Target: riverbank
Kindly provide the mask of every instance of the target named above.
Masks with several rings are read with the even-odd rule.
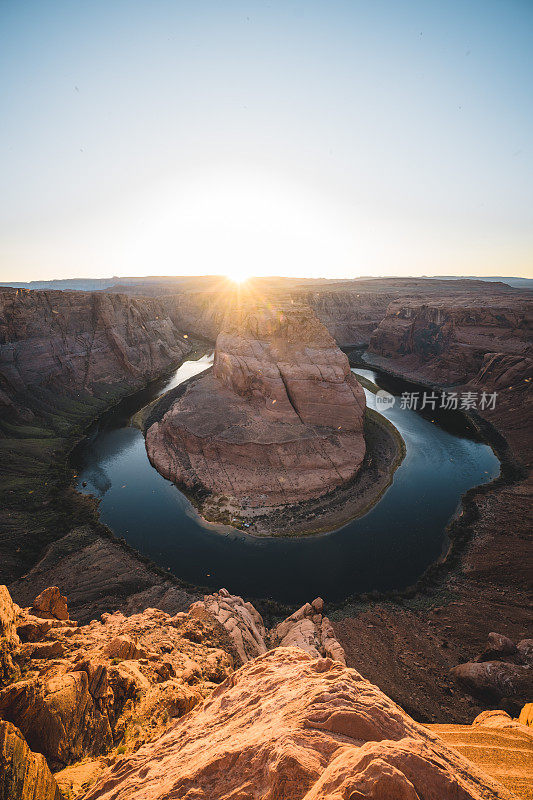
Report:
[[[140,379],[103,386],[99,393],[78,393],[73,397],[40,390],[31,400],[39,414],[31,426],[0,421],[0,552],[2,567],[1,582],[8,584],[17,602],[24,603],[55,580],[69,593],[73,610],[79,619],[86,621],[112,607],[123,608],[136,593],[155,589],[160,595],[174,587],[176,599],[184,608],[203,593],[203,588],[192,587],[138,552],[101,522],[98,501],[76,491],[73,483],[77,476],[70,462],[71,453],[105,414],[158,385],[164,384],[180,365],[194,355],[210,352],[211,344],[192,341],[193,350],[157,377],[146,381]]]
[[[489,632],[496,631],[515,639],[531,638],[532,603],[529,590],[532,567],[530,516],[533,488],[527,468],[531,427],[526,425],[519,436],[515,435],[512,414],[506,415],[505,400],[498,413],[483,417],[471,415],[471,422],[493,449],[501,463],[500,475],[490,483],[472,488],[462,498],[457,514],[448,526],[449,546],[441,558],[431,565],[414,585],[403,591],[364,594],[328,608],[335,631],[346,652],[348,664],[355,667],[422,722],[439,717],[450,722],[468,722],[491,704],[469,696],[452,680],[449,670],[456,665],[474,659],[484,647]],[[355,354],[350,363],[413,382],[415,375],[405,375],[392,363],[364,361]],[[419,385],[438,389],[443,387],[416,377]],[[517,712],[510,704],[509,713]]]

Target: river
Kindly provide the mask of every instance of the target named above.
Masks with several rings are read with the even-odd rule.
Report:
[[[399,402],[382,412],[403,435],[407,453],[387,491],[366,515],[328,533],[296,538],[258,538],[228,527],[222,534],[201,519],[185,496],[152,467],[147,457],[142,433],[130,424],[130,416],[151,400],[195,374],[211,366],[212,355],[196,361],[186,361],[169,379],[157,382],[121,403],[98,420],[72,454],[72,463],[77,473],[76,488],[99,499],[100,520],[142,554],[192,584],[218,589],[222,587],[251,598],[269,598],[286,603],[302,603],[320,595],[335,602],[355,593],[400,589],[412,584],[446,547],[446,526],[458,508],[463,494],[472,487],[490,481],[499,474],[499,462],[490,447],[482,441],[460,412],[425,414],[401,408]],[[373,369],[357,368],[352,370],[398,397],[405,384]],[[376,396],[365,388],[368,406],[376,408]]]

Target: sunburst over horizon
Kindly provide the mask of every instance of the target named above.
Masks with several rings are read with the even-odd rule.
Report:
[[[243,268],[236,267],[235,270],[230,271],[225,275],[229,280],[238,285],[241,285],[249,280],[254,277],[252,273]]]
[[[315,278],[350,278],[358,276],[532,276],[532,121],[531,92],[533,4],[471,3],[390,3],[385,24],[381,4],[347,3],[300,4],[205,4],[138,1],[130,16],[120,4],[68,4],[68,13],[55,1],[34,5],[29,15],[16,3],[3,4],[0,14],[6,46],[0,55],[0,90],[4,122],[0,135],[4,166],[0,208],[0,282],[119,276],[227,274],[240,283],[246,274]]]

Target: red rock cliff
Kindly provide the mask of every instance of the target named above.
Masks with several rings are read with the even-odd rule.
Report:
[[[10,290],[0,290],[0,406],[24,414],[24,395],[35,387],[45,387],[61,393],[85,391],[90,393],[100,384],[111,384],[123,381],[134,386],[155,377],[181,359],[192,347],[157,298],[134,298],[118,294],[74,292]]]

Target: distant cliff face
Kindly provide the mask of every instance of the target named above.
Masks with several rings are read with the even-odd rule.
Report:
[[[157,376],[177,362],[192,348],[189,341],[156,299],[131,297],[116,294],[27,290],[0,290],[0,407],[24,414],[24,395],[37,386],[63,393],[92,392],[99,386],[124,382],[135,386]]]
[[[289,303],[274,307],[260,306],[242,307],[226,318],[224,331],[218,336],[213,373],[196,381],[175,402],[162,419],[149,428],[146,439],[148,454],[153,464],[169,479],[193,489],[203,488],[219,496],[229,496],[238,500],[242,507],[273,507],[318,497],[351,478],[358,470],[364,456],[363,419],[365,405],[364,392],[350,371],[347,358],[309,308]]]
[[[367,345],[373,332],[385,315],[388,305],[396,296],[390,292],[380,292],[374,293],[354,290],[333,292],[323,291],[306,292],[302,291],[290,293],[293,298],[307,304],[313,309],[320,320],[341,347]]]
[[[386,315],[372,335],[370,342],[370,352],[393,360],[404,372],[440,383],[461,383],[472,379],[480,369],[487,353],[526,358],[531,357],[530,339],[533,320],[530,303],[520,295],[510,299],[497,298],[474,301],[471,296],[434,300],[424,299],[397,300],[389,305]]]

